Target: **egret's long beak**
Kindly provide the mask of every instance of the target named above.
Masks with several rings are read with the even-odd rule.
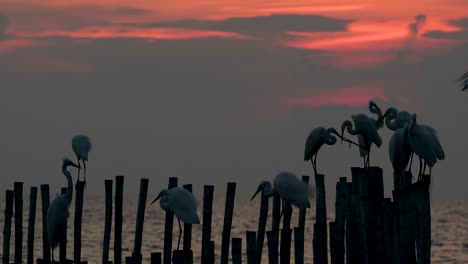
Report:
[[[160,194],[149,204],[151,205],[159,199],[161,198],[161,194]]]
[[[252,197],[251,200],[252,201],[255,197],[255,196],[263,189],[259,186],[257,190]]]
[[[73,162],[69,162],[71,163],[69,165],[77,168],[81,168],[81,167]]]
[[[386,111],[381,118],[380,118],[376,121],[378,122],[384,119],[388,114],[388,110],[386,110]]]
[[[342,129],[341,134],[341,144],[343,141],[344,129],[343,131]]]

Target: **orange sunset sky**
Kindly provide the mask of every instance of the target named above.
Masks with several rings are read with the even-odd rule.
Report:
[[[0,116],[5,128],[2,144],[10,155],[0,157],[7,165],[2,167],[10,182],[36,171],[54,175],[58,158],[68,151],[68,136],[81,131],[91,134],[101,147],[94,155],[101,162],[93,169],[96,174],[122,173],[172,175],[183,175],[203,171],[200,181],[214,181],[210,176],[225,171],[226,177],[218,177],[213,183],[222,183],[248,170],[259,180],[283,168],[297,168],[298,173],[310,173],[310,166],[301,160],[304,140],[310,130],[318,125],[339,127],[353,112],[365,112],[368,101],[373,98],[384,108],[391,106],[416,112],[421,121],[433,125],[439,132],[449,158],[435,167],[455,176],[462,168],[463,160],[459,155],[467,145],[454,140],[460,132],[468,135],[468,125],[455,120],[468,110],[465,95],[457,89],[456,78],[468,69],[468,2],[464,0],[391,1],[345,0],[248,1],[242,0],[92,0],[0,0],[0,77],[1,81]],[[341,150],[324,150],[321,167],[330,174],[344,175],[350,166],[362,164],[355,150],[337,146]],[[440,182],[435,191],[442,195],[463,195],[460,185]],[[378,166],[390,168],[386,145],[374,156]],[[51,154],[38,158],[27,150],[32,146],[39,150],[54,145]],[[142,160],[130,160],[117,153],[116,141],[120,142],[119,148]],[[32,166],[18,170],[15,160],[27,159]],[[332,166],[334,158],[345,160],[344,166]],[[229,148],[220,156],[218,146]],[[118,170],[112,166],[117,163],[123,167]],[[151,164],[157,161],[161,165],[154,168]]]

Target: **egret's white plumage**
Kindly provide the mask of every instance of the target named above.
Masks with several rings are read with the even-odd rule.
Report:
[[[412,116],[409,112],[405,111],[398,111],[395,107],[391,107],[386,110],[385,116],[385,123],[387,127],[391,130],[396,131],[401,128],[404,128],[405,124],[410,125],[412,121]]]
[[[369,100],[368,108],[371,113],[376,114],[377,114],[377,119],[369,118],[374,121],[377,130],[378,130],[383,127],[383,123],[384,123],[382,110],[379,108],[375,102],[371,100],[370,102]],[[365,159],[367,157],[368,153],[368,149],[370,149],[372,143],[362,134],[357,134],[358,144],[363,147],[359,147],[360,156]]]
[[[326,129],[323,127],[317,127],[312,130],[309,134],[306,140],[305,147],[304,156],[304,160],[306,161],[310,160],[312,164],[315,174],[317,174],[317,167],[316,160],[319,149],[325,144],[330,145],[334,145],[337,140],[332,134],[340,136],[336,130],[337,129],[331,128]]]
[[[313,191],[306,182],[299,179],[294,173],[288,172],[281,172],[273,179],[273,188],[270,182],[266,181],[262,181],[259,186],[257,190],[251,199],[252,200],[260,191],[265,196],[270,197],[276,192],[284,201],[288,201],[293,205],[300,209],[310,208],[309,196],[311,196]]]
[[[69,205],[71,204],[73,193],[73,186],[72,177],[70,173],[67,169],[68,165],[69,166],[79,167],[77,165],[67,158],[64,158],[62,165],[62,172],[65,176],[67,180],[67,188],[66,192],[62,195],[57,195],[56,197],[49,206],[47,210],[46,219],[48,237],[49,241],[52,251],[52,259],[53,257],[53,251],[57,246],[60,240],[65,234],[67,224],[67,220],[69,216]]]
[[[80,165],[80,159],[83,163],[84,171],[84,182],[86,182],[86,161],[88,161],[88,155],[92,148],[92,146],[91,141],[89,137],[85,135],[77,135],[72,138],[72,147],[75,154],[77,158],[78,165]],[[77,181],[79,181],[80,169],[78,171],[78,177]]]
[[[405,128],[401,128],[394,132],[390,140],[389,145],[389,155],[394,171],[398,176],[400,180],[402,175],[409,163],[412,151],[411,144],[409,136],[409,126],[405,124]]]
[[[151,203],[152,204],[160,198],[160,205],[163,210],[173,212],[176,216],[178,218],[180,231],[179,235],[178,246],[179,249],[180,238],[182,231],[180,221],[181,220],[186,224],[200,224],[199,218],[197,214],[197,204],[195,198],[191,192],[183,188],[177,187],[168,190],[166,189],[162,190],[159,194]]]
[[[378,133],[378,129],[376,123],[376,121],[364,114],[355,114],[357,115],[352,115],[352,119],[354,123],[354,130],[353,128],[353,124],[350,120],[345,120],[342,124],[341,130],[341,134],[343,135],[345,128],[349,134],[353,135],[357,135],[361,134],[363,136],[363,140],[367,140],[369,146],[366,150],[370,151],[370,146],[375,143],[379,149],[383,141]],[[369,167],[369,157],[371,153],[367,152],[367,161],[365,165]]]

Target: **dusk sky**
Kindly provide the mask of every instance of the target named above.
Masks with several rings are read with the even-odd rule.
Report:
[[[437,130],[446,153],[446,160],[438,162],[432,172],[434,177],[433,198],[466,198],[468,131],[468,93],[460,91],[455,79],[468,70],[468,4],[466,0],[393,1],[335,0],[282,1],[170,0],[91,0],[0,0],[0,155],[1,191],[13,187],[13,181],[25,181],[25,188],[50,182],[52,194],[67,183],[60,170],[63,157],[75,158],[71,148],[71,136],[82,133],[89,135],[94,147],[89,156],[87,191],[91,194],[104,194],[104,180],[120,174],[125,175],[125,194],[137,194],[140,177],[150,178],[150,197],[167,185],[167,177],[176,176],[181,184],[190,183],[200,192],[203,184],[215,184],[215,194],[223,195],[227,181],[237,181],[240,195],[252,195],[260,180],[270,180],[280,171],[285,170],[313,176],[311,164],[303,161],[304,142],[309,132],[317,126],[340,128],[342,122],[356,113],[368,113],[367,104],[372,97],[384,111],[391,106],[417,113],[419,123],[431,125]],[[317,157],[318,171],[326,175],[327,197],[332,200],[337,178],[350,175],[350,166],[363,166],[357,148],[338,143],[333,146],[324,146]],[[389,130],[385,127],[380,131],[384,144],[372,150],[371,165],[383,167],[387,197],[393,184],[393,172],[388,155]]]

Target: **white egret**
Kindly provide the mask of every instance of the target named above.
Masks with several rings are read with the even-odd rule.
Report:
[[[312,164],[315,173],[317,176],[317,166],[316,159],[318,154],[318,150],[322,147],[323,144],[332,145],[336,143],[337,139],[331,134],[334,134],[340,137],[339,133],[337,132],[335,128],[330,128],[326,129],[323,127],[317,127],[311,131],[306,140],[305,146],[304,157],[304,161],[310,160]]]
[[[309,188],[309,184],[301,180],[293,173],[289,172],[281,172],[277,174],[273,181],[273,188],[270,182],[266,181],[262,181],[259,185],[257,190],[252,197],[251,200],[261,191],[263,196],[269,197],[273,196],[275,192],[282,198],[283,202],[282,210],[281,215],[282,216],[286,200],[293,205],[300,209],[310,208],[309,196],[312,194],[311,190],[313,190]]]
[[[62,195],[57,195],[56,197],[49,206],[47,210],[46,218],[47,228],[48,237],[52,252],[52,260],[54,260],[54,250],[57,246],[60,240],[65,234],[66,229],[67,225],[67,220],[69,216],[69,207],[72,200],[73,192],[73,186],[72,177],[70,173],[67,169],[68,166],[73,166],[78,168],[80,167],[67,158],[64,158],[62,165],[62,172],[65,176],[67,180],[67,188],[66,192]]]
[[[458,78],[457,81],[458,82],[460,83],[461,89],[463,91],[467,89],[468,89],[468,72],[465,73]]]
[[[151,203],[152,204],[160,198],[160,205],[162,209],[166,211],[170,211],[174,213],[178,219],[179,227],[179,233],[178,244],[177,249],[179,249],[180,238],[182,233],[182,229],[180,221],[181,220],[186,224],[200,224],[199,218],[197,214],[197,204],[193,194],[189,191],[183,188],[175,187],[168,190],[166,189],[162,190],[159,194]]]
[[[425,125],[419,125],[416,120],[418,115],[413,114],[413,120],[409,132],[412,149],[419,157],[420,161],[420,167],[418,179],[419,180],[421,179],[421,175],[425,173],[425,169],[427,164],[429,167],[429,175],[431,175],[431,169],[437,161],[437,159],[441,160],[445,159],[445,154],[438,138],[438,134],[432,127]],[[424,161],[424,169],[421,174],[422,163],[421,159],[425,160]]]
[[[384,123],[382,110],[379,108],[375,102],[371,100],[368,105],[369,111],[374,114],[377,114],[377,119],[369,118],[374,121],[377,130],[383,127],[383,123]],[[366,158],[368,155],[368,150],[371,146],[371,142],[362,134],[357,134],[358,144],[363,147],[359,147],[360,155],[364,160],[364,166],[366,166]]]
[[[410,124],[412,121],[412,116],[409,112],[405,111],[398,111],[395,107],[391,107],[386,110],[386,111],[384,115],[385,121],[386,126],[391,130],[395,131],[401,128],[404,128],[405,124],[411,125]]]
[[[366,156],[367,156],[364,167],[368,167],[369,165],[370,148],[373,142],[379,149],[382,143],[382,140],[377,130],[376,121],[364,114],[355,114],[357,115],[352,115],[352,119],[354,123],[354,130],[353,128],[353,124],[350,120],[346,120],[342,123],[341,130],[341,135],[343,135],[345,128],[349,134],[354,135],[358,135],[360,134],[369,142],[368,147],[360,146],[365,148],[368,152]]]
[[[403,173],[408,165],[411,157],[412,151],[409,132],[409,126],[407,123],[404,128],[401,128],[394,132],[390,140],[389,145],[389,155],[395,174],[398,175],[399,183],[401,187],[402,181],[401,183]]]
[[[72,138],[72,147],[75,154],[77,158],[78,164],[80,168],[78,171],[78,177],[77,182],[79,181],[80,171],[81,168],[80,159],[83,163],[84,171],[84,184],[86,184],[86,162],[88,159],[88,154],[91,150],[92,149],[92,145],[89,137],[85,135],[77,135]]]

